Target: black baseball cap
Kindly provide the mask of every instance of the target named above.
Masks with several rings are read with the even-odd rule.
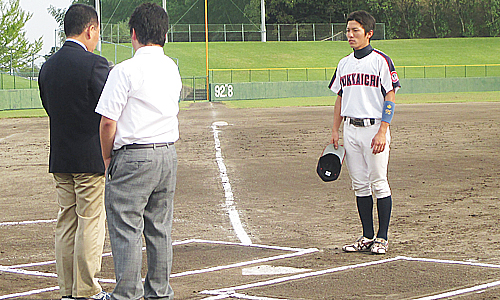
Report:
[[[333,146],[335,145],[331,144],[326,146],[318,162],[317,168],[317,172],[319,176],[323,181],[327,182],[336,180],[340,174],[341,168],[345,155],[345,150],[343,146],[339,145],[337,149]]]

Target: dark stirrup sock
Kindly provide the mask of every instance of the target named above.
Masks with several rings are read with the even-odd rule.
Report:
[[[373,219],[373,199],[371,195],[370,196],[356,197],[358,211],[362,225],[363,229],[363,236],[370,239],[374,238]]]
[[[377,207],[379,223],[379,229],[377,234],[377,238],[382,238],[386,240],[388,240],[388,229],[391,215],[392,207],[392,198],[393,197],[389,196],[388,197],[377,199]]]

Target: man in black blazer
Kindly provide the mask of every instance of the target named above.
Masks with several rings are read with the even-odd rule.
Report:
[[[104,184],[104,165],[101,153],[99,133],[100,115],[94,112],[109,72],[108,61],[104,58],[92,53],[99,41],[99,23],[97,14],[93,7],[80,4],[71,5],[65,15],[64,28],[67,38],[62,48],[56,53],[42,66],[39,76],[39,88],[43,106],[49,116],[50,124],[50,147],[49,172],[53,174],[56,184],[56,191],[59,208],[55,233],[56,266],[60,290],[62,299],[80,298],[85,299],[109,299],[109,294],[103,291],[96,278],[101,266],[101,260],[105,235]]]

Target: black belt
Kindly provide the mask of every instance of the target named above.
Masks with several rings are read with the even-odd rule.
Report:
[[[373,118],[366,119],[360,118],[349,118],[349,123],[355,126],[362,127],[373,125],[375,124],[375,119]],[[370,125],[367,125],[365,122],[365,120],[369,120]]]
[[[141,144],[131,144],[122,146],[119,150],[136,149],[145,149],[152,148],[167,147],[175,144],[172,142],[168,142],[170,143],[159,143]]]

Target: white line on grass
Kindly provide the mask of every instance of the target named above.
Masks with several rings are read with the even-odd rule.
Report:
[[[231,223],[236,234],[239,239],[243,244],[248,245],[252,244],[251,239],[245,231],[242,224],[240,219],[239,214],[234,204],[234,197],[224,161],[222,154],[221,146],[220,141],[218,136],[220,132],[217,127],[226,126],[229,124],[226,122],[214,122],[211,127],[212,128],[214,137],[216,154],[216,161],[218,165],[220,174],[221,181],[224,189],[226,199],[225,204]]]

